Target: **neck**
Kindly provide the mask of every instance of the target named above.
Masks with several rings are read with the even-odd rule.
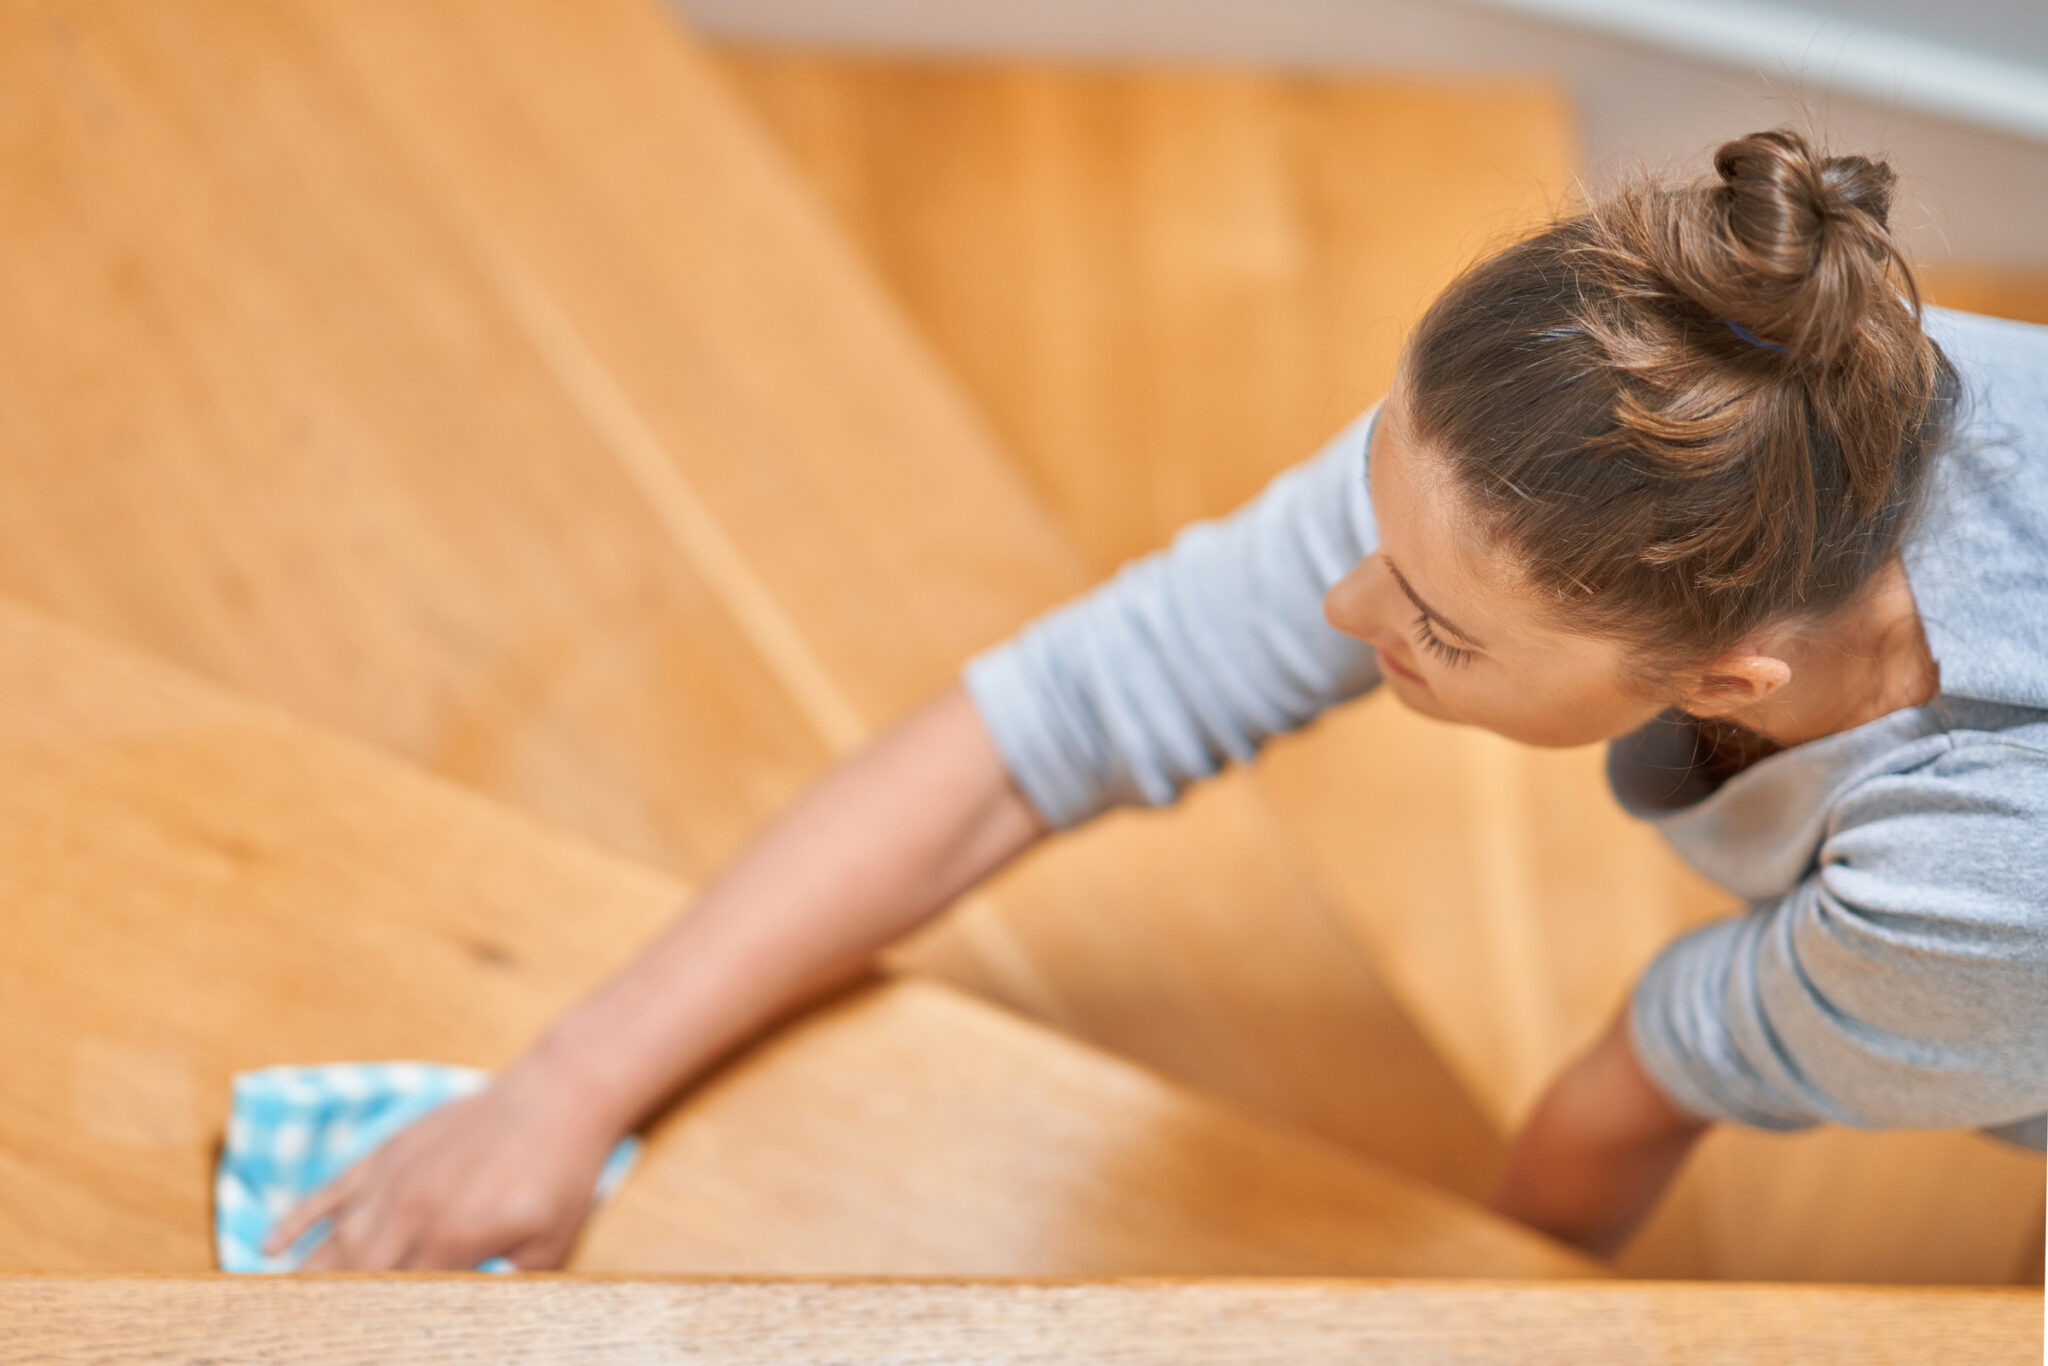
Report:
[[[1750,705],[1723,713],[1724,717],[1785,747],[1854,728],[1894,711],[1925,703],[1939,692],[1939,665],[1932,656],[1901,562],[1895,555],[1853,605],[1832,619],[1824,632],[1793,638],[1774,650],[1792,669],[1792,680]]]

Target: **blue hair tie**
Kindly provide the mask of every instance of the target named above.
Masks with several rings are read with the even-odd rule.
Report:
[[[1724,318],[1723,321],[1741,338],[1754,345],[1782,353],[1788,351],[1786,346],[1767,341],[1757,336],[1735,321]]]

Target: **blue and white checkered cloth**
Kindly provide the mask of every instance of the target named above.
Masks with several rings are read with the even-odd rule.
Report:
[[[230,1272],[281,1272],[295,1270],[329,1232],[330,1218],[320,1219],[278,1257],[265,1256],[261,1245],[275,1223],[302,1200],[326,1186],[403,1128],[439,1106],[484,1088],[491,1074],[475,1069],[419,1061],[270,1067],[236,1074],[226,1142],[216,1178],[216,1250],[221,1269]],[[639,1141],[628,1135],[615,1147],[597,1181],[596,1198],[609,1198],[638,1156]],[[506,1273],[517,1269],[500,1255],[482,1263],[477,1270]]]

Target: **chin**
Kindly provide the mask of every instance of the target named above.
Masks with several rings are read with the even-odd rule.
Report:
[[[1575,725],[1538,730],[1506,729],[1495,727],[1485,727],[1516,743],[1536,748],[1551,749],[1569,749],[1597,743],[1603,743],[1621,733],[1609,729]]]

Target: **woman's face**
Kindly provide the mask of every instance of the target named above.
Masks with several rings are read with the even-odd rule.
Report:
[[[1386,683],[1408,708],[1437,719],[1480,726],[1522,743],[1552,747],[1577,746],[1625,734],[1659,714],[1669,703],[1641,697],[1621,683],[1619,648],[1607,641],[1548,629],[1512,563],[1477,537],[1440,465],[1407,441],[1398,378],[1382,404],[1368,451],[1368,486],[1380,539],[1378,548],[1328,591],[1324,615],[1335,628],[1375,646]]]

